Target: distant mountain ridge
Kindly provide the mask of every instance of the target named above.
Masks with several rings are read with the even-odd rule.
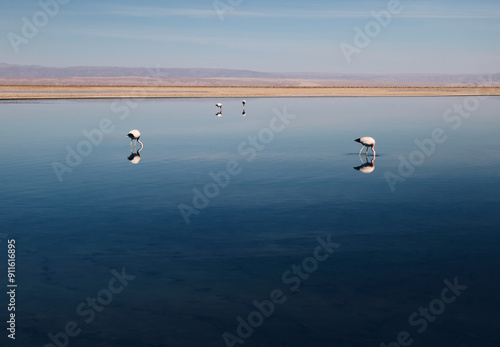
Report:
[[[63,67],[50,67],[35,65],[17,65],[0,63],[0,76],[1,80],[20,79],[60,79],[81,78],[85,79],[92,78],[104,79],[129,78],[155,78],[163,80],[174,79],[199,79],[203,80],[226,79],[248,79],[279,80],[281,86],[284,80],[295,80],[316,81],[318,85],[338,84],[343,81],[349,84],[361,85],[365,82],[370,85],[382,84],[386,85],[392,83],[399,85],[404,84],[413,84],[418,85],[479,84],[496,85],[500,80],[500,72],[491,75],[483,74],[369,74],[335,73],[311,73],[303,72],[281,73],[263,72],[248,70],[202,68],[150,68],[128,67],[85,66]]]

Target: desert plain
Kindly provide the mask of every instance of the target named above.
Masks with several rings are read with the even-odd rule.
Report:
[[[43,99],[98,99],[121,98],[194,98],[202,97],[207,98],[224,98],[239,97],[243,98],[256,97],[343,97],[424,96],[462,96],[483,95],[487,96],[500,95],[500,86],[462,86],[458,87],[436,86],[412,86],[408,87],[396,86],[370,86],[364,87],[352,86],[172,86],[116,85],[112,86],[106,85],[77,85],[0,85],[0,100]]]

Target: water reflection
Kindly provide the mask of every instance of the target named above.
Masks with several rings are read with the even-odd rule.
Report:
[[[143,149],[143,145],[141,141],[141,146],[135,153],[133,152],[126,158],[133,164],[137,164],[139,163],[141,159],[140,152]]]
[[[375,162],[375,157],[372,158],[370,162],[368,162],[368,158],[366,156],[366,163],[359,155],[360,162],[361,160],[362,165],[356,166],[358,167],[353,167],[354,169],[362,172],[363,173],[370,173],[374,171],[375,169],[374,160]]]

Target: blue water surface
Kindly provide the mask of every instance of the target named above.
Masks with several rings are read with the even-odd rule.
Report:
[[[1,140],[0,193],[0,247],[5,260],[0,267],[7,288],[7,240],[16,239],[16,346],[241,346],[381,346],[398,341],[414,346],[499,346],[498,319],[500,192],[500,97],[396,98],[248,98],[243,118],[241,99],[184,99],[69,101],[5,101],[0,103]],[[357,154],[362,146],[352,140],[364,136],[376,138],[376,157]],[[130,152],[129,129],[140,129],[143,150]],[[2,322],[9,319],[7,294],[0,299]],[[216,117],[216,102],[223,102],[223,117]],[[5,328],[1,339],[13,345]]]

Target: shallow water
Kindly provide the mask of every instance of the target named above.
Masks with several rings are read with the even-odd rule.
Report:
[[[244,118],[240,99],[199,99],[20,102],[1,102],[2,146],[0,219],[2,224],[0,245],[6,257],[7,239],[16,239],[17,272],[16,343],[19,347],[51,344],[50,332],[65,343],[64,327],[73,320],[81,331],[67,340],[70,346],[225,346],[223,333],[230,333],[250,346],[375,346],[397,340],[398,334],[406,330],[414,346],[450,345],[459,346],[497,345],[499,267],[500,139],[498,135],[500,97],[397,98],[248,98]],[[282,299],[267,316],[252,314],[255,327],[238,335],[239,316],[245,321],[256,308],[253,301],[269,300],[274,289],[282,290]],[[123,271],[136,277],[111,298],[105,296],[113,270]],[[139,128],[143,145],[137,165],[130,161],[128,130]],[[453,284],[455,278],[464,288],[453,302],[439,307],[445,279]],[[361,146],[352,139],[368,135],[376,138],[376,158],[357,155]],[[334,252],[322,261],[313,260],[319,237],[337,244]],[[410,315],[434,301],[432,320],[410,323]],[[193,210],[195,191],[205,191],[212,197],[196,199],[199,209]],[[80,303],[100,295],[96,308]],[[223,102],[223,117],[216,117],[215,102]],[[184,218],[179,208],[180,204],[196,212]],[[300,275],[287,273],[295,265],[305,266]],[[88,143],[83,131],[94,134],[94,144]],[[73,156],[67,161],[68,152],[80,151],[80,160]],[[416,142],[425,142],[427,154],[421,152]],[[365,172],[352,169],[366,163]],[[218,187],[210,173],[221,178]],[[462,106],[461,114],[448,111]],[[6,309],[8,296],[1,299]]]

